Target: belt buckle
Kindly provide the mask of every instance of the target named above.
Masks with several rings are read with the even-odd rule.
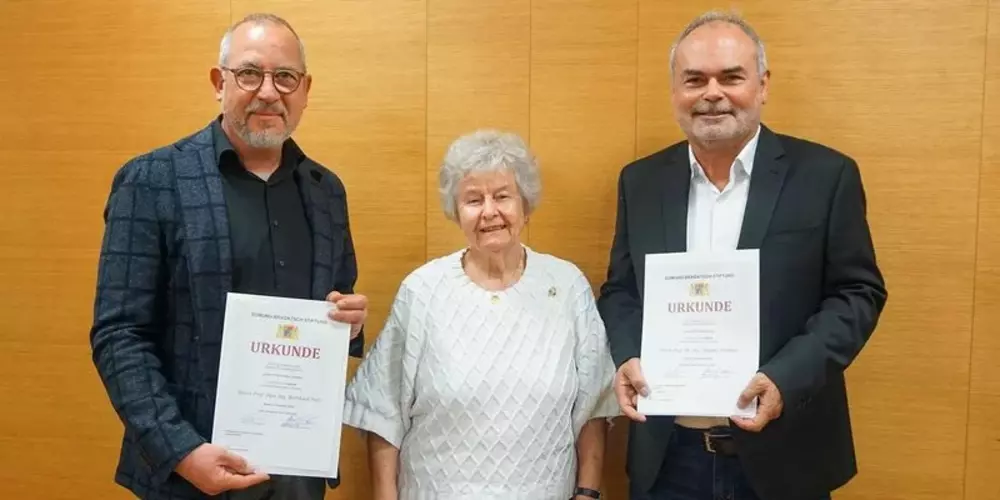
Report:
[[[710,430],[704,430],[703,433],[703,438],[705,449],[709,452],[713,454],[717,453],[715,449],[711,439],[712,435]]]
[[[731,435],[727,433],[717,433],[717,428],[713,427],[703,431],[703,440],[705,448],[707,451],[713,454],[718,454],[721,452],[715,448],[713,441],[714,438],[731,439]]]

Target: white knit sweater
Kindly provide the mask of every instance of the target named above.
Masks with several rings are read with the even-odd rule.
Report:
[[[587,419],[618,416],[618,409],[611,387],[614,371],[603,324],[596,309],[593,292],[582,272],[572,263],[526,248],[527,260],[521,280],[502,292],[484,290],[469,279],[461,266],[462,251],[428,262],[407,276],[399,289],[385,326],[347,389],[344,424],[377,434],[400,449],[398,483],[400,500],[487,500],[491,499],[560,500],[570,499],[576,480],[576,438]]]

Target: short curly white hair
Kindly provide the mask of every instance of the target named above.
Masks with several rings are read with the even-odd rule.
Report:
[[[453,142],[448,149],[439,170],[439,191],[443,212],[450,220],[457,220],[457,191],[459,183],[468,175],[474,173],[509,169],[513,172],[519,193],[524,201],[525,214],[530,215],[537,207],[540,200],[541,182],[537,160],[524,141],[517,134],[491,129],[481,129],[460,137]]]

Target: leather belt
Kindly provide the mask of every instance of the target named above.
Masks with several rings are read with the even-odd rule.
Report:
[[[703,440],[705,449],[711,453],[727,456],[737,456],[736,444],[734,440],[730,429],[726,427],[714,427],[703,431]]]
[[[675,426],[674,432],[677,437],[679,444],[696,445],[701,447],[706,451],[710,453],[722,456],[736,456],[738,451],[732,432],[732,428],[725,426],[717,426],[706,429],[694,429],[681,426]]]

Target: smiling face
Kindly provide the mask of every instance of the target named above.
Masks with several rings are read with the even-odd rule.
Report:
[[[525,205],[517,186],[514,173],[509,169],[504,168],[492,171],[470,173],[458,185],[456,199],[458,223],[466,237],[471,249],[491,253],[501,253],[520,244],[520,234],[526,222]]]
[[[695,29],[677,46],[675,53],[672,101],[679,124],[689,139],[701,145],[730,144],[743,141],[752,136],[760,122],[761,110],[767,99],[769,74],[760,74],[757,63],[757,47],[753,40],[736,25],[723,22],[713,22]]]
[[[266,75],[257,90],[245,90],[236,81],[239,70],[252,69],[263,71],[289,70],[300,76],[305,70],[298,40],[288,28],[274,23],[265,22],[260,24],[246,23],[236,28],[231,36],[229,53],[225,62],[229,70],[214,68],[211,75],[217,97],[222,103],[223,127],[251,147],[266,148],[279,147],[295,131],[306,105],[312,78],[308,74],[300,77],[294,92],[279,92],[278,86],[288,89],[285,76],[276,80],[273,74]]]

